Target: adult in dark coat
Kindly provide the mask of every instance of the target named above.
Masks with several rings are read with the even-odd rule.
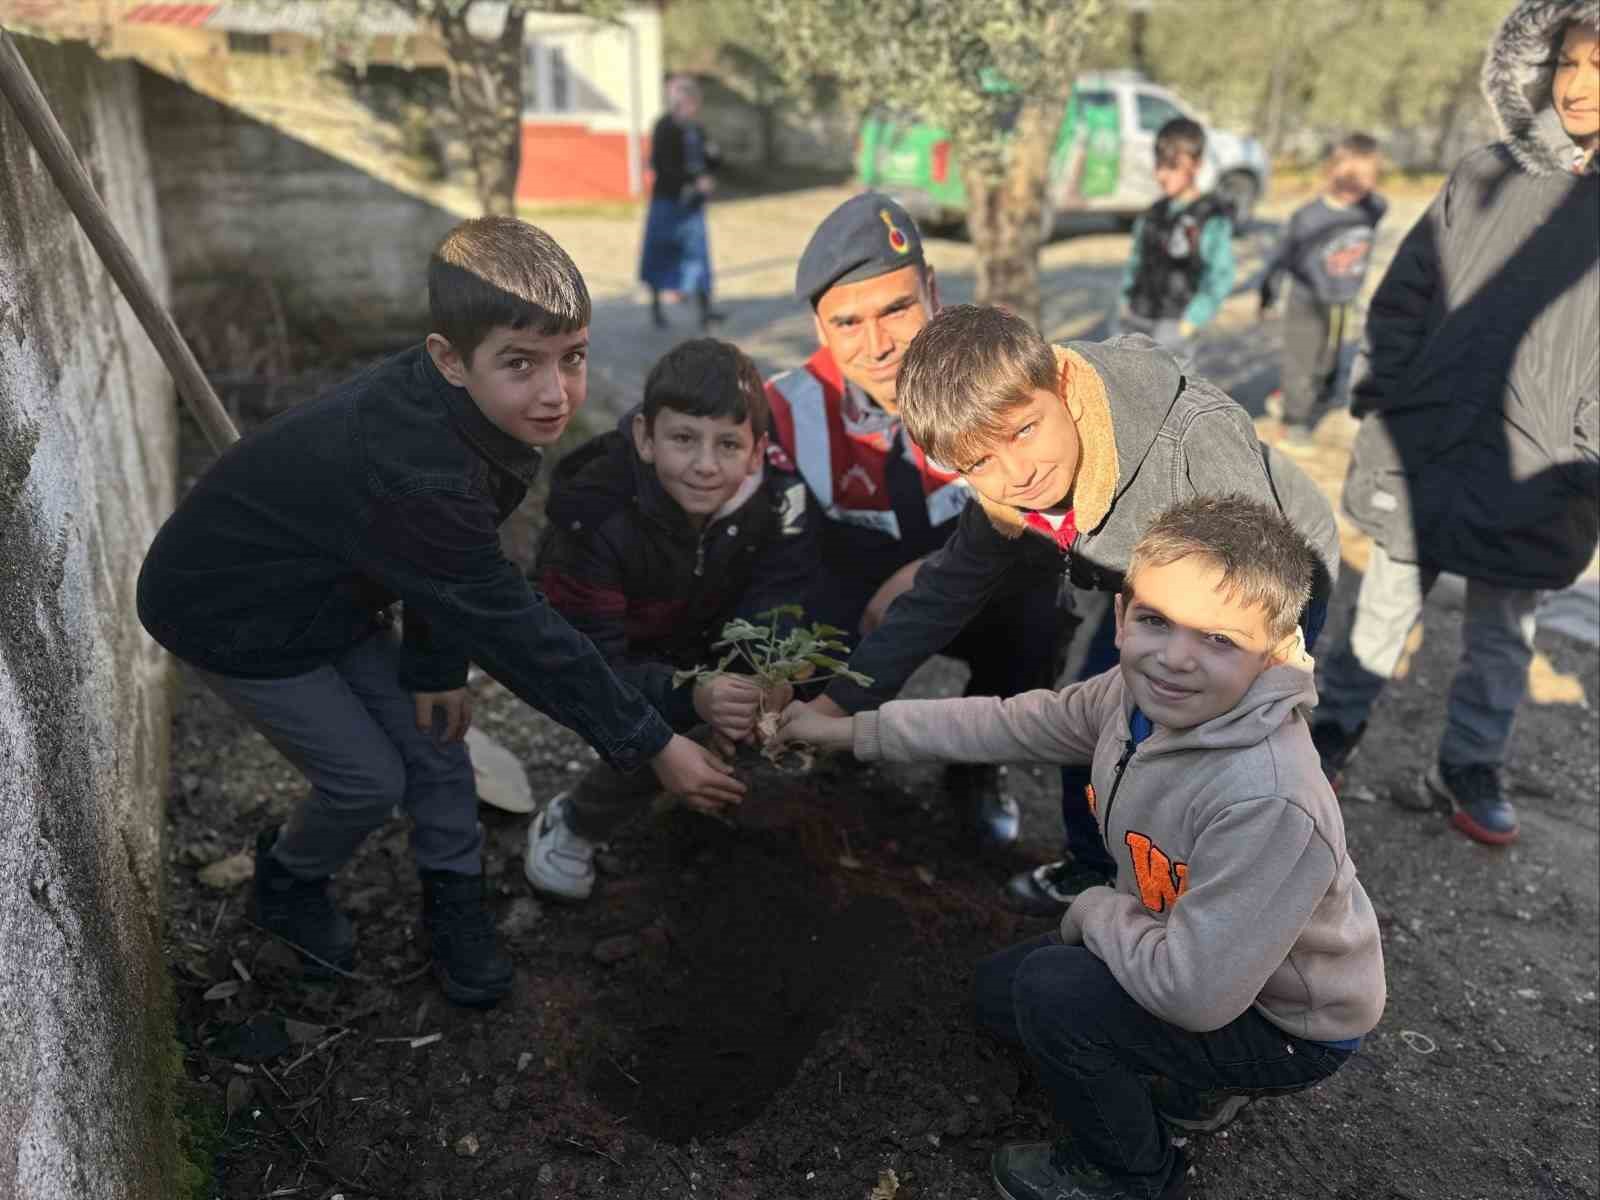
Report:
[[[1331,777],[1338,778],[1440,572],[1468,579],[1462,662],[1450,693],[1446,730],[1426,787],[1451,806],[1454,825],[1480,842],[1514,841],[1519,826],[1499,776],[1533,653],[1535,614],[1542,590],[1568,587],[1591,561],[1600,528],[1600,341],[1600,186],[1595,149],[1600,136],[1600,1],[1522,0],[1504,22],[1485,61],[1483,85],[1504,139],[1467,156],[1406,239],[1374,297],[1352,387],[1352,413],[1363,418],[1343,494],[1344,511],[1376,542],[1348,634],[1324,664],[1314,733]]]
[[[657,121],[652,133],[650,162],[654,177],[651,202],[648,210],[640,272],[642,281],[650,288],[652,317],[657,327],[665,328],[668,323],[661,307],[662,293],[696,296],[702,329],[723,318],[710,307],[713,282],[704,205],[714,187],[713,174],[720,164],[720,153],[698,118],[702,101],[698,85],[689,77],[679,76],[668,82],[668,112]]]

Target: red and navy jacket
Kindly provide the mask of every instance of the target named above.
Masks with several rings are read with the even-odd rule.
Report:
[[[830,351],[822,347],[803,366],[768,380],[767,391],[773,422],[773,443],[768,459],[784,469],[799,471],[822,513],[821,557],[829,571],[886,578],[904,564],[932,553],[946,542],[971,493],[959,475],[931,462],[903,431],[899,419],[881,409],[860,391],[847,385]],[[918,473],[921,487],[909,497],[901,490],[898,506],[887,474],[895,453]]]
[[[617,676],[638,689],[677,731],[696,725],[691,686],[672,687],[673,672],[716,661],[710,647],[729,618],[754,614],[802,599],[817,570],[816,520],[801,479],[770,464],[699,531],[661,486],[652,467],[639,459],[629,432],[633,415],[630,411],[615,430],[593,439],[562,460],[554,472],[547,507],[548,522],[537,557],[536,580],[554,608],[594,643]]]

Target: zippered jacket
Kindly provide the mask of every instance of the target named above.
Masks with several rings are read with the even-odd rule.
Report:
[[[714,663],[721,654],[710,649],[726,621],[800,601],[817,568],[816,520],[801,479],[768,463],[699,531],[662,487],[652,466],[640,460],[631,437],[632,411],[613,430],[592,440],[565,458],[555,469],[536,569],[539,586],[558,611],[595,644],[617,675],[638,689],[679,732],[696,724],[691,685],[673,687],[674,671]]]
[[[1315,484],[1286,457],[1259,442],[1251,419],[1239,405],[1206,380],[1184,376],[1173,357],[1141,333],[1099,342],[1073,342],[1055,349],[1061,370],[1058,388],[1078,426],[1083,451],[1071,498],[1078,535],[1064,554],[1052,539],[1025,522],[1023,510],[974,497],[944,547],[922,564],[911,587],[890,608],[883,624],[857,646],[849,665],[874,679],[870,689],[841,678],[831,681],[826,694],[849,713],[893,699],[916,668],[946,647],[991,599],[1065,574],[1076,589],[1112,592],[1120,590],[1132,548],[1152,519],[1171,505],[1198,495],[1238,494],[1277,506],[1311,544],[1322,567],[1313,596],[1327,598],[1341,563],[1338,530],[1330,504]]]
[[[893,702],[854,717],[854,753],[863,760],[1019,763],[1092,763],[1091,805],[1117,867],[1115,885],[1088,888],[1070,908],[1087,946],[1143,1008],[1175,1026],[1198,1032],[1222,1028],[1252,1007],[1273,1024],[1300,1038],[1331,1042],[1363,1036],[1377,1024],[1385,1004],[1384,966],[1377,919],[1348,852],[1339,804],[1322,772],[1303,712],[1316,703],[1311,659],[1301,656],[1263,671],[1233,710],[1190,729],[1157,728],[1134,748],[1130,730],[1132,706],[1119,667],[1061,691],[1038,690],[1013,697]]]
[[[595,647],[546,603],[502,552],[498,527],[523,500],[541,462],[540,452],[510,437],[486,418],[465,391],[448,384],[420,344],[373,366],[317,399],[295,406],[226,450],[196,483],[161,528],[143,563],[137,587],[138,616],[153,638],[177,656],[215,674],[255,678],[288,678],[328,665],[383,626],[388,605],[403,602],[404,632],[400,684],[415,693],[464,687],[470,658],[520,698],[578,733],[620,771],[638,768],[664,748],[673,732],[647,700],[613,674]]]

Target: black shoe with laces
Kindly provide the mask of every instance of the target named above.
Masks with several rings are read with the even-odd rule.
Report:
[[[491,918],[483,900],[483,876],[441,871],[420,870],[423,892],[423,927],[429,936],[435,973],[449,1001],[469,1007],[490,1007],[510,990],[513,974],[511,961],[500,951]]]
[[[946,789],[963,823],[972,833],[980,849],[993,849],[1015,844],[1020,834],[1020,809],[1016,801],[1004,789],[1000,768],[987,764],[955,764],[946,769],[944,779]]]
[[[1505,795],[1499,768],[1492,764],[1468,764],[1456,765],[1439,762],[1425,776],[1426,789],[1450,805],[1452,825],[1473,840],[1489,845],[1505,845],[1516,841],[1519,835],[1519,822],[1514,807]]]
[[[1069,858],[1048,863],[1012,876],[1006,885],[1007,900],[1013,908],[1031,915],[1060,916],[1081,892],[1092,886],[1108,886],[1114,883],[1114,873]]]
[[[1335,721],[1314,721],[1310,731],[1313,744],[1319,756],[1323,772],[1336,794],[1341,788],[1345,771],[1353,757],[1366,728],[1365,721],[1352,732],[1346,730]]]
[[[1199,1133],[1214,1134],[1229,1126],[1255,1098],[1247,1094],[1217,1090],[1195,1091],[1162,1076],[1151,1080],[1151,1097],[1158,1116],[1170,1127],[1181,1134]]]
[[[351,923],[333,904],[328,894],[329,877],[304,878],[294,875],[271,854],[280,830],[275,826],[257,835],[255,850],[254,898],[256,922],[300,950],[306,956],[304,972],[310,978],[331,978],[335,973],[328,964],[347,971],[352,967],[354,937]]]
[[[1100,1169],[1086,1162],[1067,1139],[1054,1142],[1014,1143],[1000,1147],[991,1158],[992,1177],[1003,1200],[1144,1200],[1148,1193],[1144,1188],[1116,1180]],[[1185,1180],[1186,1164],[1181,1150],[1175,1152],[1175,1160],[1157,1200],[1184,1200],[1187,1194]]]

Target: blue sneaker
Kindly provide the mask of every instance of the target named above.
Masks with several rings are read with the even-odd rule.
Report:
[[[1456,765],[1440,762],[1428,771],[1424,781],[1428,790],[1449,804],[1451,811],[1451,824],[1470,838],[1483,844],[1506,845],[1516,841],[1519,835],[1519,823],[1514,807],[1505,796],[1498,766],[1491,764],[1470,764]]]

